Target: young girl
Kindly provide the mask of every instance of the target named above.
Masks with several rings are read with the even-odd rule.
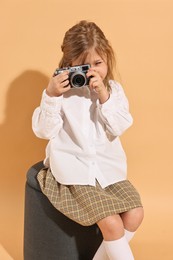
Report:
[[[46,149],[45,168],[40,171],[38,175],[38,180],[43,192],[57,209],[71,219],[83,225],[92,225],[96,222],[102,233],[103,237],[103,241],[93,259],[96,260],[108,259],[115,260],[130,260],[134,259],[133,255],[128,243],[141,223],[143,218],[143,210],[139,194],[129,181],[126,178],[126,157],[119,138],[124,132],[128,128],[132,125],[132,117],[129,111],[128,101],[120,84],[113,80],[113,67],[115,64],[114,53],[109,43],[101,29],[94,22],[81,21],[66,32],[63,42],[62,47],[63,56],[59,64],[60,68],[68,67],[86,64],[90,64],[91,67],[86,71],[86,76],[89,81],[88,86],[78,87],[72,87],[69,76],[69,70],[64,70],[51,78],[47,88],[44,90],[40,106],[34,111],[33,118],[33,130],[38,137],[50,140]]]

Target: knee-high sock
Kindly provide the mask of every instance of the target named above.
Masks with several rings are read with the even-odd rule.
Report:
[[[126,238],[128,242],[132,239],[135,233],[136,232],[127,231],[129,230],[124,229],[125,235]]]
[[[103,242],[102,242],[94,256],[93,260],[109,260],[109,259],[106,252],[105,247]],[[125,236],[128,242],[131,240],[135,233],[136,232],[131,232],[125,229],[124,232],[125,230]]]
[[[93,260],[109,260],[109,258],[106,252],[106,251],[105,247],[104,242],[102,242],[95,254]]]
[[[134,260],[134,258],[131,250],[127,240],[125,236],[124,236],[119,239],[111,241],[104,241],[105,248],[108,256],[110,260]]]

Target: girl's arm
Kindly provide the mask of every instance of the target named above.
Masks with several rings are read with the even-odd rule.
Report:
[[[51,78],[48,85],[46,89],[43,93],[41,102],[40,107],[36,108],[33,114],[32,121],[32,127],[34,132],[38,137],[46,139],[50,139],[56,136],[63,124],[61,108],[63,97],[63,93],[67,92],[70,88],[68,77],[69,72],[68,71],[64,71],[64,72],[52,77]]]
[[[61,108],[63,96],[53,97],[51,97],[46,94],[46,90],[44,90],[43,93],[41,102],[40,106],[36,108],[33,114],[32,119],[32,128],[36,136],[40,138],[46,139],[50,139],[54,137],[58,133],[61,128],[63,123],[61,111]]]
[[[111,81],[110,84],[111,84],[112,92],[109,98],[106,102],[102,104],[98,104],[98,108],[99,114],[101,119],[105,125],[106,129],[110,134],[114,136],[118,136],[122,135],[123,132],[132,125],[133,121],[133,119],[129,111],[129,106],[128,101],[123,90],[123,89],[120,84],[115,82],[116,81]]]

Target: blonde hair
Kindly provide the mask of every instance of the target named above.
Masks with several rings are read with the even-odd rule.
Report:
[[[109,42],[100,28],[93,22],[89,22],[85,20],[83,20],[78,23],[69,29],[65,34],[61,48],[63,55],[62,59],[60,61],[59,66],[60,68],[65,67],[71,66],[72,62],[73,61],[78,58],[81,57],[81,62],[84,62],[87,55],[88,55],[89,49],[94,48],[97,53],[106,61],[108,68],[108,72],[106,77],[104,81],[105,85],[109,88],[109,86],[108,82],[110,79],[114,79],[113,70],[114,69],[116,64],[114,52]]]

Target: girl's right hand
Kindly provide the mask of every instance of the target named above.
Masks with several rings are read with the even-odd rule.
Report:
[[[68,91],[71,87],[69,83],[69,79],[68,75],[69,73],[67,70],[51,78],[49,82],[48,86],[46,90],[46,94],[50,96],[51,97],[55,97],[60,96],[64,93]]]

